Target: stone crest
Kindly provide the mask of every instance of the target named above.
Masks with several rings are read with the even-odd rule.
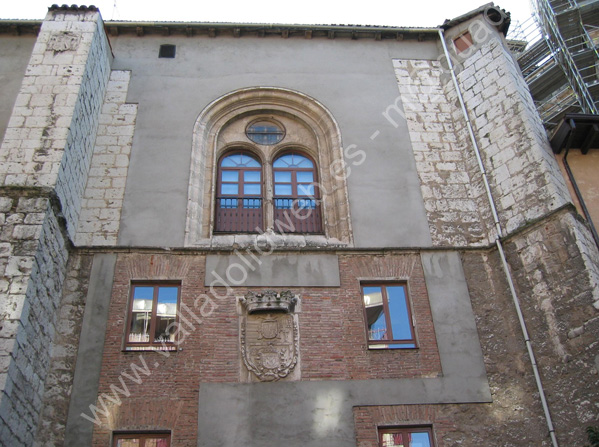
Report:
[[[69,32],[63,32],[57,33],[51,35],[48,41],[47,45],[47,49],[53,51],[56,53],[67,51],[72,51],[76,50],[79,44],[80,38],[79,36],[73,33]]]
[[[275,381],[287,377],[293,370],[298,362],[299,346],[299,334],[297,320],[291,311],[297,300],[290,292],[277,293],[269,290],[263,294],[249,293],[239,301],[246,309],[248,315],[242,316],[240,335],[241,354],[245,367],[261,381]]]

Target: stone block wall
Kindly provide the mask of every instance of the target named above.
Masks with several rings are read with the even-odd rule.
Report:
[[[14,446],[31,445],[36,430],[50,358],[50,346],[54,336],[58,307],[65,276],[68,256],[69,242],[64,231],[64,224],[58,216],[57,199],[52,197],[24,196],[20,190],[18,196],[12,199],[12,205],[2,230],[7,233],[12,229],[10,252],[3,274],[4,280],[9,283],[3,302],[1,339],[2,345],[1,356],[3,360],[2,370],[3,390],[0,400],[0,439],[11,439]]]
[[[502,228],[507,233],[572,201],[549,144],[547,136],[527,86],[514,60],[498,33],[483,42],[476,42],[471,51],[456,68],[459,85],[480,148],[483,164],[488,174]],[[455,109],[453,118],[466,126],[462,111]],[[449,101],[457,99],[452,85],[447,87]],[[458,130],[463,141],[469,141],[467,132]]]
[[[494,232],[491,213],[480,176],[471,168],[473,155],[469,142],[459,138],[459,129],[464,118],[455,114],[455,89],[453,98],[448,94],[453,88],[438,61],[414,60],[394,60],[394,66],[411,140],[432,240],[435,245],[463,246],[472,245],[486,245],[491,242]]]
[[[28,186],[56,188],[67,222],[69,234],[73,239],[76,228],[83,190],[85,186],[101,107],[110,70],[110,52],[99,13],[95,11],[84,12],[59,10],[50,12],[43,23],[22,83],[0,151],[0,161],[3,167],[0,171],[0,186]]]
[[[597,283],[593,282],[599,257],[596,248],[594,253],[595,265],[590,267],[587,262],[587,254],[580,249],[580,235],[584,227],[569,207],[518,234],[506,244],[506,250],[533,344],[556,427],[556,431],[561,445],[584,445],[585,437],[584,429],[599,420],[599,374],[598,370],[599,346],[597,342],[599,331],[599,313],[597,307]]]
[[[85,305],[85,300],[91,268],[92,256],[86,255],[72,254],[69,259],[62,297],[58,312],[58,318],[52,350],[50,354],[50,363],[49,372],[46,379],[41,418],[38,427],[34,445],[39,447],[64,445],[65,430],[78,351],[78,346],[82,324]]]
[[[82,208],[75,242],[76,246],[87,245],[116,245],[130,157],[137,112],[137,104],[127,104],[126,99],[131,73],[127,71],[112,71],[106,91],[106,95],[100,116],[97,136],[86,188],[83,195]]]
[[[76,229],[82,193],[86,183],[100,110],[110,69],[110,53],[99,13],[95,8],[57,8],[53,7],[43,23],[21,86],[0,150],[0,242],[1,296],[2,307],[0,337],[0,440],[10,440],[10,446],[32,446],[39,421],[51,359],[52,345],[56,332],[71,243]]]

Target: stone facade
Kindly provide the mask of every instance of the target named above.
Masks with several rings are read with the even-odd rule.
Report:
[[[2,226],[5,294],[2,332],[3,348],[2,395],[0,399],[1,439],[14,445],[32,445],[39,421],[45,386],[51,363],[51,346],[59,320],[60,302],[67,272],[67,264],[71,242],[78,219],[81,191],[85,185],[101,100],[109,68],[109,54],[98,11],[90,11],[78,13],[50,12],[41,29],[22,82],[0,151],[3,213]]]
[[[90,166],[86,188],[83,194],[82,207],[75,241],[77,245],[116,245],[130,154],[137,111],[137,104],[126,104],[127,91],[131,72],[115,70],[111,72],[99,121],[94,151]]]
[[[576,211],[526,87],[503,39],[501,10],[487,6],[446,25],[444,32],[403,29],[269,27],[249,26],[104,24],[95,7],[52,7],[43,21],[0,150],[0,446],[105,446],[119,433],[171,433],[171,446],[272,445],[350,447],[377,447],[381,427],[429,427],[436,447],[461,445],[552,446],[515,302],[518,297],[560,445],[584,445],[586,426],[597,424],[599,395],[599,255],[586,223]],[[321,234],[287,234],[273,225],[278,192],[274,163],[283,153],[309,155],[323,197]],[[223,182],[223,154],[250,153],[259,164],[261,199],[265,204],[264,232],[220,234],[214,228],[216,200]],[[373,346],[365,284],[400,285],[406,292],[406,317],[414,332],[414,346]],[[149,343],[130,340],[134,310],[134,287],[179,286],[176,302],[165,302],[160,318],[173,318],[171,339],[148,334]],[[247,138],[247,126],[258,119],[279,123],[288,132],[278,144],[260,144]],[[265,296],[279,301],[272,317],[265,303],[245,307],[239,299]],[[474,45],[459,53],[451,41],[469,31]],[[177,44],[177,58],[158,58],[160,44]],[[454,85],[439,36],[445,38],[457,77]],[[307,77],[302,70],[316,59],[324,64]],[[246,355],[251,343],[262,348],[253,360]],[[151,311],[138,321],[161,324]],[[270,67],[272,53],[284,59]],[[357,91],[368,92],[368,101],[355,95]],[[386,312],[396,314],[388,297]]]

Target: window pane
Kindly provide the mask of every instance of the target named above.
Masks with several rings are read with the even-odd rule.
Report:
[[[232,195],[237,195],[238,193],[238,184],[222,184],[221,187],[221,194]]]
[[[252,157],[246,154],[241,154],[241,164],[245,167],[254,167],[252,168],[260,167],[260,165],[259,161]]]
[[[149,342],[149,335],[153,298],[153,287],[134,287],[131,320],[128,342]]]
[[[281,167],[285,168],[290,166],[291,164],[292,166],[292,157],[294,157],[290,154],[286,155],[284,155],[280,157],[273,163],[273,167]]]
[[[222,160],[221,165],[221,166],[226,167],[236,167],[240,165],[241,163],[241,154],[234,154],[226,157]]]
[[[274,173],[275,177],[275,181],[279,183],[291,183],[291,171],[275,171]]]
[[[261,185],[259,184],[245,184],[244,187],[244,194],[247,195],[260,195],[261,191]]]
[[[410,434],[411,438],[410,447],[431,447],[431,443],[430,439],[429,434],[428,432],[413,432]]]
[[[247,199],[243,199],[243,208],[248,209],[260,209],[262,205],[262,199],[260,198],[245,198]]]
[[[117,442],[116,446],[119,447],[137,447],[141,444],[139,444],[139,439],[119,439]]]
[[[315,209],[316,207],[316,200],[302,199],[301,200],[297,200],[297,207],[301,209]]]
[[[175,330],[174,324],[176,317],[178,287],[159,287],[156,314],[156,319],[155,342],[174,342]]]
[[[412,339],[412,332],[406,300],[404,287],[400,286],[387,286],[387,294],[389,302],[389,308],[391,324],[391,329],[394,340],[407,340]]]
[[[382,447],[409,447],[403,443],[403,435],[400,433],[384,433],[382,436]]]
[[[263,121],[252,124],[253,125],[249,126],[246,133],[249,139],[259,144],[274,144],[282,140],[284,133],[282,129],[274,123]]]
[[[274,167],[287,167],[308,168],[312,168],[313,164],[308,158],[299,154],[293,153],[284,155],[276,160],[273,164]]]
[[[222,173],[222,181],[227,182],[237,182],[238,180],[239,172],[237,171],[227,170],[223,170]]]
[[[298,154],[294,154],[292,155],[293,159],[293,166],[296,167],[305,168],[309,168],[313,167],[313,164],[308,158]]]
[[[363,290],[364,297],[363,297],[366,310],[367,323],[368,327],[368,336],[369,340],[387,340],[387,330],[383,304],[381,288],[379,287],[364,287]]]
[[[291,209],[293,204],[293,200],[291,199],[276,199],[274,200],[275,204],[275,208],[278,209]]]
[[[236,198],[222,198],[219,200],[220,208],[233,209],[237,208],[238,206],[238,199]]]
[[[244,174],[244,181],[247,182],[260,182],[261,180],[261,172],[259,171],[245,171]]]
[[[314,181],[314,177],[313,172],[309,171],[298,171],[296,175],[297,175],[297,182],[300,183],[310,183]]]
[[[312,184],[298,184],[298,195],[301,196],[308,196],[313,197],[314,195],[314,185]]]
[[[289,184],[275,184],[275,195],[284,196],[291,196],[292,192],[292,186]]]

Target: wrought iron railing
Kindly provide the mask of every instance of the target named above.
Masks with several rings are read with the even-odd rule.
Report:
[[[303,196],[305,197],[277,197],[273,198],[274,212],[274,231],[281,233],[317,234],[322,233],[321,199]]]
[[[222,233],[257,233],[263,230],[263,199],[260,197],[216,197],[216,204],[215,232]]]

